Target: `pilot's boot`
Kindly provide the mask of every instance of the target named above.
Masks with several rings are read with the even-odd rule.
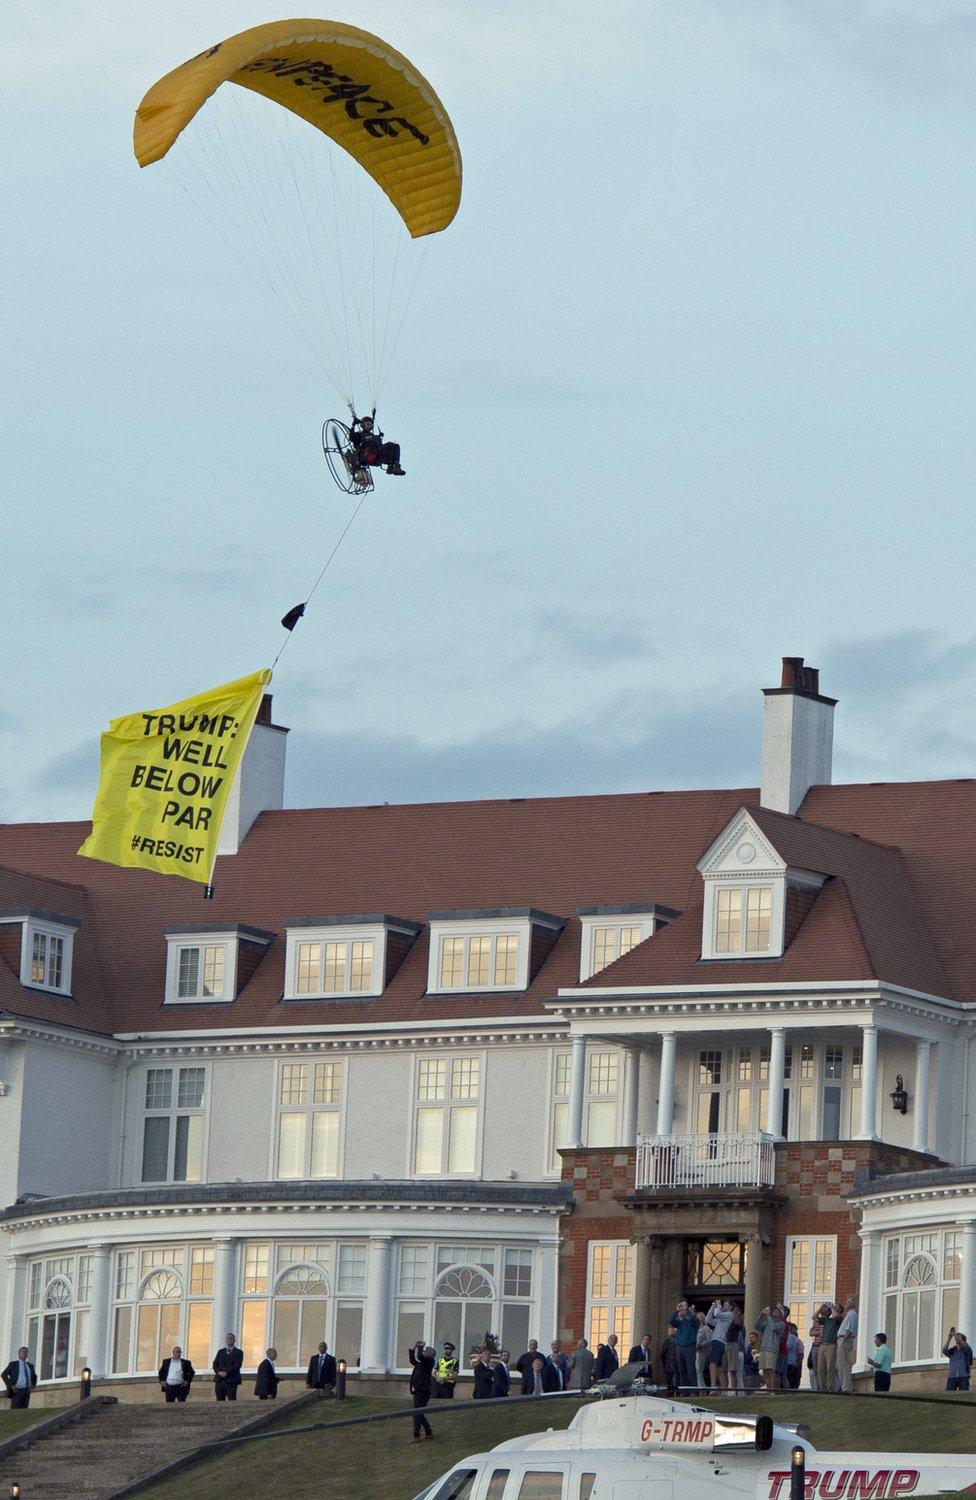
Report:
[[[386,474],[393,476],[404,476],[406,471],[401,466],[399,463],[387,465]]]

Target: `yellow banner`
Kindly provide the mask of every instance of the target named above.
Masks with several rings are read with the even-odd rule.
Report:
[[[113,720],[101,738],[100,780],[92,816],[93,832],[78,851],[80,855],[125,867],[140,867],[209,884],[228,798],[271,672],[266,669],[160,709],[131,714]]]

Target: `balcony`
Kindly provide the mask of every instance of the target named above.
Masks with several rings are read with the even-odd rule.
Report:
[[[675,1134],[643,1136],[637,1140],[636,1189],[666,1189],[765,1188],[774,1186],[776,1168],[773,1136],[762,1133],[740,1133],[736,1134]]]

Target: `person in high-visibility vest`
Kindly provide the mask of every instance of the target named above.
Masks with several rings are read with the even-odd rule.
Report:
[[[435,1399],[453,1399],[456,1380],[459,1374],[459,1362],[455,1355],[455,1346],[450,1341],[445,1341],[442,1352],[436,1361],[434,1371]]]

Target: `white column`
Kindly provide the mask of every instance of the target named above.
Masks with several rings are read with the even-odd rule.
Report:
[[[878,1030],[872,1022],[862,1026],[861,1124],[857,1139],[876,1140],[876,1096],[878,1083],[877,1066]]]
[[[962,1229],[962,1260],[958,1327],[966,1334],[969,1341],[976,1328],[976,1221],[964,1222]]]
[[[240,1331],[237,1326],[238,1286],[238,1239],[231,1237],[215,1238],[215,1256],[213,1290],[213,1308],[211,1330],[211,1341],[215,1349],[222,1347],[227,1333],[232,1331],[240,1340]]]
[[[765,1123],[765,1132],[778,1141],[782,1139],[783,1094],[785,1079],[785,1029],[773,1027],[770,1031],[770,1051],[767,1104],[767,1115]]]
[[[916,1043],[915,1094],[913,1105],[914,1113],[914,1130],[913,1143],[914,1149],[920,1152],[927,1152],[929,1148],[929,1093],[931,1050],[931,1041],[921,1040]]]
[[[569,1113],[567,1148],[578,1149],[582,1146],[584,1100],[586,1079],[586,1037],[573,1035],[572,1041]]]
[[[677,1038],[675,1032],[664,1032],[661,1039],[662,1048],[661,1054],[658,1102],[657,1133],[661,1135],[671,1134],[673,1126],[675,1087],[676,1045]]]
[[[109,1371],[109,1361],[111,1293],[111,1255],[108,1246],[98,1246],[91,1251],[91,1297],[89,1318],[88,1363],[95,1381],[105,1377]]]
[[[861,1265],[858,1304],[858,1324],[859,1332],[856,1359],[856,1369],[868,1371],[867,1357],[873,1350],[873,1336],[883,1328],[882,1298],[883,1290],[882,1237],[881,1230],[862,1230],[860,1231],[861,1247]]]
[[[362,1341],[361,1370],[370,1373],[386,1373],[389,1366],[390,1329],[391,1331],[393,1235],[374,1235],[369,1237],[367,1263],[367,1284]],[[336,1349],[336,1357],[349,1357],[349,1352]]]
[[[0,1302],[2,1321],[0,1325],[0,1336],[4,1341],[1,1348],[11,1351],[11,1356],[26,1341],[27,1283],[28,1258],[22,1254],[11,1254],[6,1257],[6,1277],[5,1296]],[[39,1350],[31,1349],[31,1360],[38,1363]]]
[[[637,1132],[641,1052],[640,1047],[627,1047],[625,1051],[625,1073],[622,1144],[626,1146],[636,1146]]]

